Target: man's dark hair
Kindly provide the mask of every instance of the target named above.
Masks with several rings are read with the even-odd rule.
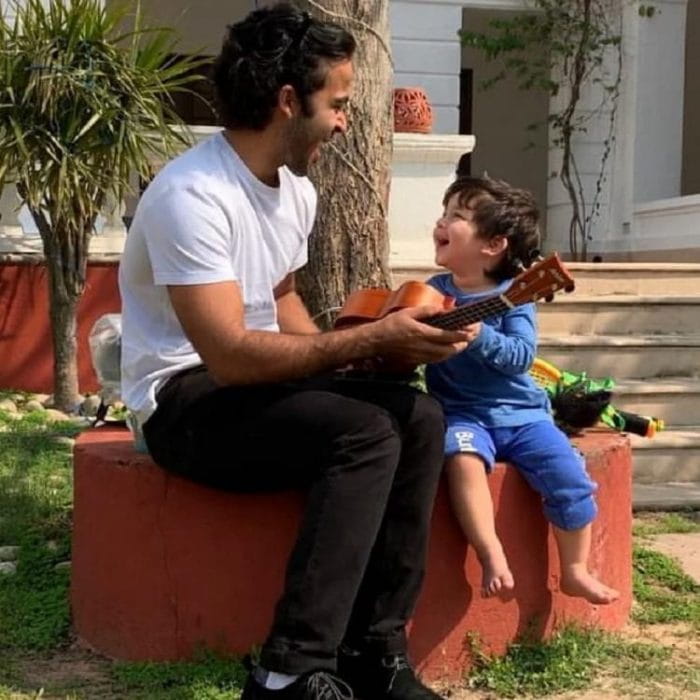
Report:
[[[515,188],[503,181],[485,178],[462,177],[455,180],[448,188],[443,199],[443,206],[447,206],[450,199],[457,194],[459,206],[473,211],[473,220],[479,236],[488,239],[503,235],[508,239],[508,246],[502,259],[495,268],[486,272],[487,276],[499,282],[514,277],[522,270],[522,266],[530,266],[533,255],[539,246],[540,235],[539,228],[539,211],[533,195],[529,191]]]
[[[285,85],[293,86],[301,102],[304,115],[309,117],[311,112],[308,97],[324,86],[329,65],[352,58],[356,45],[353,36],[337,24],[317,20],[287,3],[282,3],[254,11],[241,21],[229,26],[221,51],[214,64],[213,77],[221,122],[228,128],[241,128],[262,129],[270,122],[280,89]]]

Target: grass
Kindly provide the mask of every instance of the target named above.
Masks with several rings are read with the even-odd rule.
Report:
[[[690,577],[685,574],[677,562],[661,553],[640,545],[635,545],[633,552],[633,592],[636,605],[633,611],[633,620],[643,624],[653,624],[682,622],[689,623],[700,631],[700,586]]]
[[[3,693],[8,691],[9,684],[14,684],[18,682],[19,676],[15,662],[10,658],[5,655],[0,655],[0,699],[4,697]]]
[[[239,697],[245,680],[246,672],[240,660],[203,653],[193,662],[171,663],[111,663],[105,660],[100,662],[98,672],[91,667],[89,677],[84,676],[85,666],[78,661],[73,671],[64,668],[72,663],[68,657],[57,658],[52,665],[54,669],[63,669],[45,689],[16,689],[25,686],[15,668],[9,666],[6,673],[2,673],[2,659],[0,659],[0,700],[28,700],[45,695],[37,695],[44,692],[53,700],[84,700],[96,698],[103,700],[196,700],[234,700]],[[32,658],[24,657],[24,665],[31,664]]]
[[[0,575],[0,699],[27,700],[44,696],[39,690],[21,693],[13,689],[21,685],[20,674],[15,659],[36,653],[49,655],[70,643],[70,621],[68,599],[69,571],[55,569],[56,564],[70,559],[70,521],[72,502],[71,446],[58,438],[73,438],[81,431],[71,422],[51,423],[39,412],[27,414],[18,419],[0,410],[0,545],[19,545],[16,575]],[[193,663],[149,664],[118,664],[110,667],[108,680],[112,688],[104,697],[182,700],[229,700],[239,694],[245,673],[239,660],[204,655]],[[75,678],[75,690],[61,688],[60,698],[84,698],[79,678]],[[0,392],[0,399],[9,397],[9,392]]]
[[[700,522],[693,519],[687,515],[682,513],[673,512],[660,514],[654,513],[646,513],[638,515],[633,526],[633,536],[640,538],[647,538],[662,534],[683,534],[695,532],[700,532]]]
[[[0,652],[6,649],[35,650],[50,649],[68,640],[69,614],[67,592],[69,580],[67,572],[54,570],[56,564],[69,558],[70,516],[72,493],[70,448],[56,439],[74,437],[79,430],[70,422],[48,423],[39,412],[28,414],[19,420],[9,418],[7,414],[0,415],[0,495],[0,545],[20,546],[16,574],[0,576]]]
[[[199,659],[190,663],[171,663],[159,664],[149,663],[137,664],[133,663],[116,665],[113,670],[115,685],[131,698],[149,700],[231,700],[233,696],[238,697],[244,683],[246,672],[240,661],[203,653]]]
[[[469,678],[469,687],[495,692],[499,697],[510,698],[529,696],[539,696],[574,691],[588,688],[604,673],[622,667],[635,674],[651,664],[658,667],[667,663],[670,657],[670,651],[651,644],[628,642],[617,636],[598,630],[570,626],[561,630],[546,642],[524,640],[511,645],[505,656],[492,658],[471,647],[477,663]]]
[[[635,602],[632,619],[641,624],[664,624],[681,622],[688,623],[700,631],[700,586],[692,578],[685,574],[679,564],[671,558],[660,553],[647,546],[649,539],[656,535],[671,533],[691,533],[700,531],[700,523],[688,516],[681,513],[667,513],[663,514],[645,514],[637,519],[633,531],[636,538],[642,541],[633,547],[633,591]]]
[[[40,700],[43,696],[43,692],[39,691],[39,692],[30,694],[18,693],[11,688],[7,686],[0,685],[0,700]]]
[[[245,674],[240,661],[204,653],[191,663],[144,664],[100,662],[101,681],[87,679],[80,664],[61,681],[55,681],[43,692],[27,678],[40,677],[25,673],[33,658],[64,665],[60,652],[71,642],[67,596],[68,572],[55,570],[56,563],[70,559],[70,520],[72,500],[72,477],[70,447],[58,439],[75,437],[79,430],[71,423],[48,423],[39,411],[17,420],[0,411],[0,545],[19,545],[17,574],[0,577],[0,700],[34,700],[41,697],[69,700],[92,698],[144,700],[230,700],[239,696]],[[629,640],[597,630],[568,627],[546,642],[525,639],[513,644],[504,658],[491,658],[472,645],[476,664],[468,685],[493,697],[529,697],[595,688],[601,679],[612,679],[645,697],[656,697],[655,684],[668,683],[682,698],[700,690],[700,669],[674,657],[671,646]],[[671,559],[649,548],[645,539],[664,532],[692,532],[700,529],[700,525],[682,514],[644,515],[635,525],[634,571],[635,619],[639,624],[683,623],[696,633],[700,626],[700,587]]]
[[[490,691],[503,698],[539,696],[576,691],[591,687],[604,676],[615,677],[618,686],[643,697],[652,697],[659,684],[669,684],[682,693],[679,697],[689,697],[687,693],[700,691],[700,667],[696,664],[673,660],[671,649],[654,643],[631,642],[620,636],[593,629],[583,629],[575,627],[564,628],[546,642],[521,640],[512,645],[504,657],[491,657],[481,652],[477,644],[471,644],[476,666],[469,678],[469,687]],[[651,625],[680,623],[690,626],[692,636],[700,629],[700,587],[672,558],[636,543],[633,550],[633,590],[635,602],[632,618],[641,625]],[[654,519],[653,525],[644,531],[645,536],[670,532],[695,532],[697,524],[676,514],[668,514]]]

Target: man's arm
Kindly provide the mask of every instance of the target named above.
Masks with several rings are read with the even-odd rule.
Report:
[[[208,284],[168,286],[170,300],[185,333],[214,377],[222,384],[247,384],[280,381],[306,376],[357,360],[391,352],[414,364],[445,359],[465,347],[464,333],[441,330],[418,322],[415,318],[439,312],[433,307],[423,307],[396,312],[381,320],[345,330],[301,335],[252,330],[245,328],[243,300],[238,283],[227,281]]]
[[[313,334],[321,332],[312,319],[296,290],[295,283],[295,276],[291,272],[274,290],[274,295],[276,302],[278,323],[282,333],[299,334]]]

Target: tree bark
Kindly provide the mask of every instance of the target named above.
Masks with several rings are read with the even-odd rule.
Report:
[[[306,0],[305,6],[316,18],[337,23],[349,30],[358,41],[354,60],[355,78],[353,94],[348,113],[349,133],[330,144],[310,174],[318,190],[319,204],[315,229],[309,244],[309,263],[299,276],[301,294],[313,315],[324,314],[317,319],[321,325],[327,325],[329,318],[328,310],[341,306],[350,291],[365,287],[388,287],[390,279],[388,260],[388,203],[393,127],[392,66],[389,45],[388,0]]]
[[[53,407],[66,413],[74,413],[78,410],[79,392],[77,337],[77,310],[85,285],[89,237],[92,226],[91,222],[85,222],[84,231],[66,230],[59,222],[52,227],[42,210],[30,209],[41,234],[48,276],[49,310],[53,351]]]
[[[54,388],[53,403],[54,407],[66,413],[74,413],[78,407],[78,398],[79,390],[77,364],[77,339],[76,339],[78,296],[71,295],[67,297],[57,289],[57,281],[53,267],[49,266],[49,284],[51,331],[53,346],[53,358]]]

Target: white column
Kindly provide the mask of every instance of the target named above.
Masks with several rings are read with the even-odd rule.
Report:
[[[469,135],[412,134],[394,133],[393,140],[392,174],[388,216],[390,247],[390,261],[393,268],[430,264],[434,256],[432,233],[436,221],[442,213],[441,202],[446,188],[454,180],[455,166],[460,156],[473,150],[476,139]]]
[[[634,201],[638,203],[680,196],[682,156],[686,19],[687,0],[655,0],[651,5],[656,9],[652,17],[635,17],[638,23],[636,127]]]
[[[623,68],[621,90],[619,99],[615,149],[610,172],[610,205],[604,245],[593,252],[613,252],[617,253],[632,252],[635,246],[633,233],[635,150],[637,139],[637,85],[640,78],[638,54],[639,40],[639,21],[638,7],[631,3],[625,3],[623,13],[623,39],[622,48]]]
[[[21,236],[22,232],[21,225],[18,218],[19,211],[18,206],[20,202],[15,185],[6,183],[0,196],[0,237],[5,236]]]

